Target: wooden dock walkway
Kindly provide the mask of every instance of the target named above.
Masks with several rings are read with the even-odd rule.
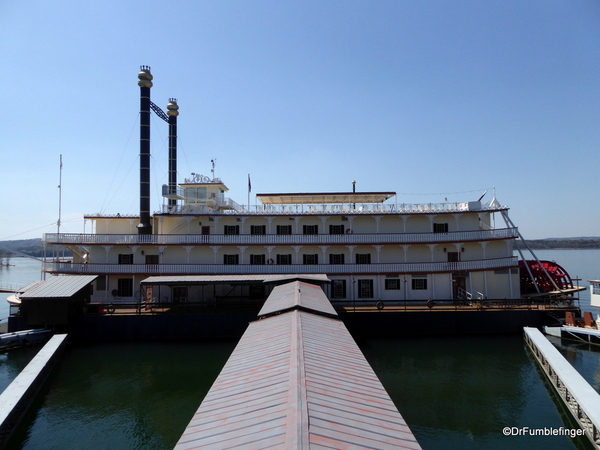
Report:
[[[336,313],[320,287],[298,281],[275,287],[259,314],[260,320],[251,323],[175,447],[179,450],[198,449],[321,449],[421,449],[416,439],[342,322],[336,318]]]

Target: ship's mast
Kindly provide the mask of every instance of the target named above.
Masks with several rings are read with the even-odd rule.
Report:
[[[57,234],[60,234],[61,219],[62,189],[62,166],[63,168],[62,159],[62,154],[60,155],[59,176],[59,182],[58,187],[59,191],[58,210],[57,230]]]

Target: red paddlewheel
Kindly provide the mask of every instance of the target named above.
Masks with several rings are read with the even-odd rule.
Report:
[[[537,293],[534,283],[526,267],[527,264],[539,289],[542,293],[556,290],[555,286],[549,279],[544,270],[544,268],[559,289],[567,289],[573,287],[572,279],[566,271],[561,266],[554,262],[550,261],[541,261],[529,260],[525,261],[519,260],[521,291],[522,294]]]

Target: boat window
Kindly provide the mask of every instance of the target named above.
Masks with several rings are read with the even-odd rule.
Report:
[[[362,299],[367,298],[372,298],[373,296],[373,280],[369,279],[359,279],[358,282],[358,298]]]

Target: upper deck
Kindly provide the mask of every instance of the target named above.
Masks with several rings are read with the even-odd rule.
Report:
[[[250,216],[307,215],[362,215],[385,214],[393,215],[434,214],[446,214],[472,212],[484,212],[489,213],[509,210],[508,206],[502,206],[494,199],[489,202],[474,201],[470,202],[406,203],[367,203],[363,202],[349,203],[271,203],[256,205],[239,205],[227,198],[215,201],[214,206],[195,204],[187,204],[170,207],[165,205],[161,211],[155,212],[155,215],[203,215]],[[100,219],[128,218],[133,219],[139,217],[135,215],[107,214],[96,213],[83,215],[85,219],[93,220]]]

